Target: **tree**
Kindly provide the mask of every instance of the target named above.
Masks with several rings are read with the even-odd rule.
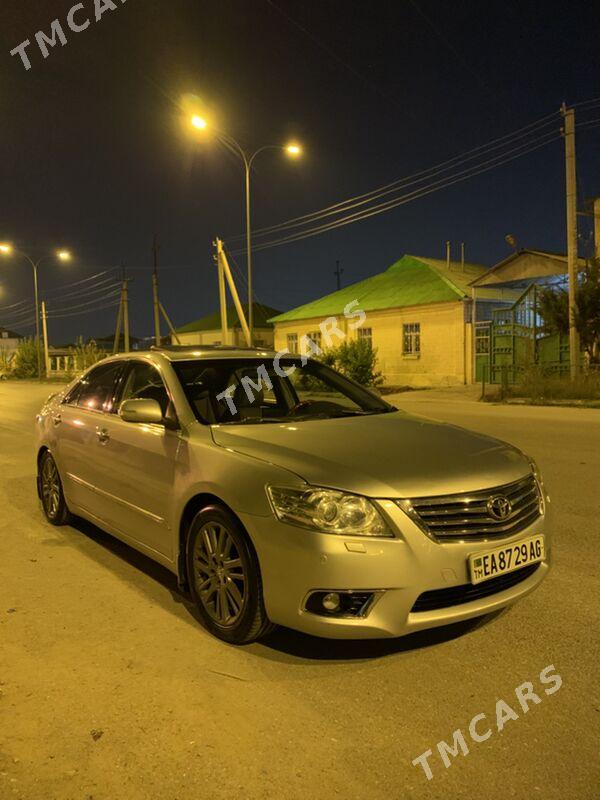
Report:
[[[575,322],[581,346],[587,353],[590,365],[600,363],[600,259],[592,259],[580,275],[576,293],[576,307]],[[562,288],[557,289],[548,287],[539,291],[537,310],[543,321],[544,330],[550,333],[568,334],[569,328],[568,293]]]

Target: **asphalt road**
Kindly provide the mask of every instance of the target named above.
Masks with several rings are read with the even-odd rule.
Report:
[[[460,626],[389,642],[328,642],[281,630],[265,643],[235,649],[204,632],[167,572],[87,523],[56,530],[44,522],[34,489],[33,416],[49,387],[28,383],[0,383],[0,797],[28,800],[189,800],[193,798],[366,799],[396,798],[593,800],[600,797],[598,668],[600,468],[600,410],[486,406],[465,399],[460,393],[419,392],[402,395],[397,402],[407,409],[508,439],[535,457],[544,472],[555,509],[554,569],[543,585],[513,609],[477,625]],[[444,766],[435,744],[461,728],[471,751]],[[493,733],[477,744],[467,734],[471,718],[486,712]],[[542,699],[523,714],[513,690],[528,680]],[[559,690],[546,696],[538,674],[551,663],[563,679]],[[498,733],[495,712],[496,700],[503,699],[516,713]],[[410,762],[431,747],[432,780]]]

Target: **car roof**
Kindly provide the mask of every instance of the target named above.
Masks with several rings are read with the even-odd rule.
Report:
[[[152,355],[159,354],[171,361],[212,359],[216,358],[223,359],[251,359],[272,358],[276,356],[276,351],[270,349],[242,347],[221,345],[167,345],[163,346],[153,346],[149,352],[137,351],[126,355],[130,357],[137,355]]]

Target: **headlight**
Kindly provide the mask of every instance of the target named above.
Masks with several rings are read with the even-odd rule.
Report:
[[[332,534],[389,537],[394,535],[377,509],[367,498],[357,495],[319,487],[295,488],[269,486],[267,491],[276,515],[280,520],[308,529]]]
[[[540,502],[539,505],[541,514],[545,514],[545,506],[546,500],[550,501],[546,494],[542,477],[538,466],[534,459],[528,456],[527,457],[530,465],[537,485]]]

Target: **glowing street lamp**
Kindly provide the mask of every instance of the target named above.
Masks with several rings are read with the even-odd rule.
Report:
[[[200,130],[203,130],[207,128],[207,121],[202,117],[198,115],[194,115],[191,120],[192,126]]]
[[[47,255],[42,257],[35,261],[26,253],[14,247],[8,243],[0,243],[0,255],[9,256],[15,253],[21,256],[27,260],[33,269],[34,283],[34,292],[36,319],[36,344],[38,375],[38,379],[42,380],[40,340],[40,316],[38,286],[38,266],[45,260],[55,257],[64,262],[70,261],[72,258],[70,251],[65,249],[57,250],[54,255]]]
[[[235,139],[224,132],[215,130],[216,135],[225,146],[242,160],[245,172],[246,238],[247,260],[248,306],[248,325],[250,336],[250,344],[253,345],[253,295],[252,272],[251,227],[251,193],[250,178],[252,165],[256,157],[264,151],[274,149],[284,151],[290,158],[299,158],[302,154],[302,147],[295,142],[291,142],[286,145],[266,145],[251,153],[247,153]],[[195,114],[191,116],[191,124],[194,128],[204,131],[209,127],[207,120],[202,116]]]

